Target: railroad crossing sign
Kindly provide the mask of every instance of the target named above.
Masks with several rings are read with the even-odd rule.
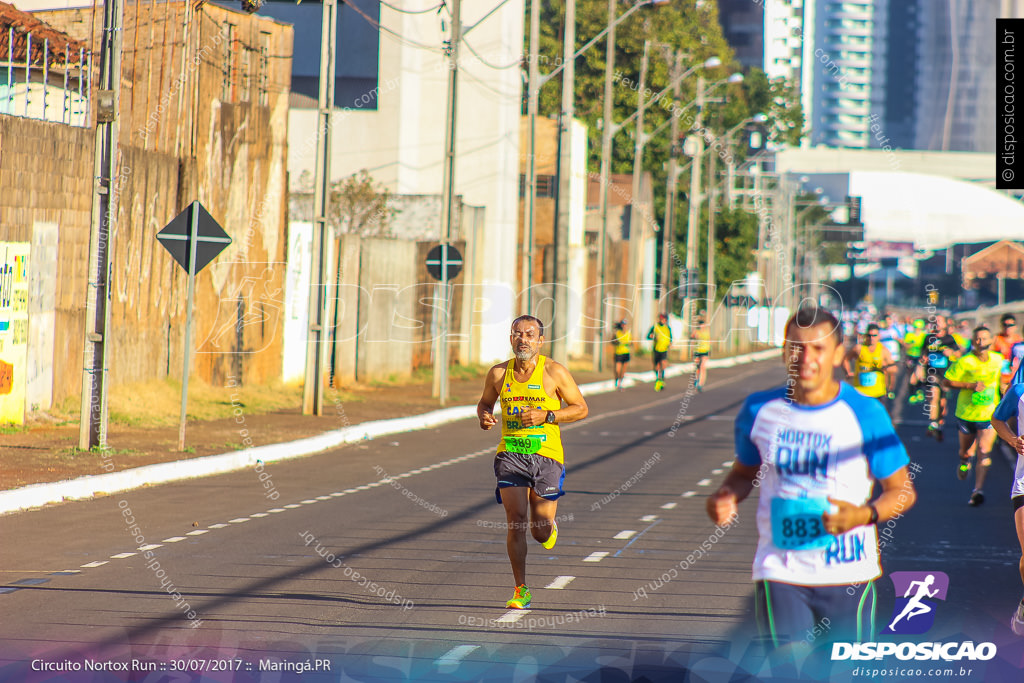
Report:
[[[198,212],[197,220],[195,224],[195,268],[191,272],[195,273],[199,272],[231,244],[232,240],[216,221],[198,201],[194,201],[182,212],[168,223],[157,235],[157,239],[186,272],[190,272],[189,263],[192,243],[193,225],[193,211]]]
[[[431,249],[426,258],[426,266],[431,276],[438,280],[449,281],[455,278],[461,271],[463,264],[463,260],[459,251],[453,246],[446,244],[440,244]],[[442,277],[442,264],[446,257],[447,263],[447,275]]]

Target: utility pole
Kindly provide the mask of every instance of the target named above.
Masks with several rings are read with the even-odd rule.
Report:
[[[575,26],[575,0],[566,0],[563,55],[562,95],[559,168],[558,211],[554,241],[554,276],[551,285],[554,300],[550,352],[552,358],[568,366],[568,335],[569,331],[568,308],[568,254],[570,221],[572,214],[571,189],[572,175],[572,153],[571,132],[575,113],[574,100]]]
[[[632,291],[631,300],[635,303],[639,298],[639,287],[641,278],[640,264],[646,225],[639,207],[639,201],[641,192],[644,143],[644,124],[646,80],[649,63],[650,40],[645,40],[639,77],[637,121],[635,136],[630,212],[630,225],[629,248]],[[637,326],[636,309],[631,317],[631,325],[639,338],[640,330]]]
[[[608,36],[606,46],[606,63],[604,89],[601,162],[600,169],[600,205],[601,223],[598,244],[598,276],[599,282],[597,308],[599,327],[594,339],[594,371],[603,372],[606,321],[605,317],[606,277],[606,252],[608,233],[608,197],[612,146],[615,129],[613,107],[613,78],[615,55],[616,0],[608,0]]]
[[[102,38],[94,167],[94,190],[89,248],[88,285],[90,292],[87,302],[83,366],[79,449],[106,448],[107,415],[107,339],[109,324],[111,231],[116,221],[121,187],[116,184],[117,172],[123,7],[121,0],[105,0]]]
[[[703,76],[699,76],[697,81],[696,98],[697,113],[694,128],[697,132],[696,139],[696,148],[691,166],[691,186],[689,200],[686,264],[687,276],[687,289],[685,293],[683,314],[684,322],[684,336],[688,338],[694,313],[694,303],[690,295],[698,261],[698,249],[701,170],[704,145],[703,130],[704,96],[705,84]]]
[[[451,0],[452,23],[448,49],[449,63],[447,111],[445,135],[445,160],[443,176],[441,229],[443,234],[443,242],[446,246],[442,251],[441,273],[442,277],[440,286],[443,300],[440,336],[435,357],[435,385],[440,405],[444,406],[448,398],[448,363],[449,353],[448,342],[450,291],[448,276],[447,244],[451,241],[453,217],[457,103],[457,83],[459,44],[461,37],[461,0]]]
[[[708,300],[708,306],[713,308],[716,294],[715,263],[715,243],[716,239],[715,232],[716,192],[715,180],[716,166],[716,153],[708,154],[708,224],[707,247],[707,259],[706,263]]]
[[[673,267],[672,250],[676,218],[676,206],[675,202],[678,190],[679,117],[675,116],[673,111],[670,127],[670,156],[668,160],[665,220],[662,237],[662,264],[661,293],[664,300],[663,308],[667,314],[671,307],[671,288]],[[677,49],[672,71],[673,91],[673,105],[677,104],[681,94],[681,78],[683,53]]]
[[[540,82],[539,63],[540,0],[531,0],[530,24],[528,102],[528,143],[525,223],[524,227],[526,234],[522,264],[523,283],[526,288],[526,313],[534,315],[532,303],[533,297],[532,287],[533,283],[535,206],[537,185],[536,170],[536,120],[538,115]]]
[[[309,300],[309,321],[303,397],[303,414],[323,416],[323,373],[325,349],[326,297],[326,280],[328,227],[327,223],[330,201],[330,158],[332,134],[331,121],[334,102],[337,0],[322,0],[321,48],[318,101],[316,158],[315,163],[313,229],[310,295]]]

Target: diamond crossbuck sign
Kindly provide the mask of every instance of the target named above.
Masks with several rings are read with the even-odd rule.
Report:
[[[156,236],[159,241],[177,262],[188,272],[193,228],[193,212],[197,212],[196,237],[196,261],[193,273],[199,272],[231,244],[232,240],[216,221],[198,201],[194,201],[182,212],[168,223]]]

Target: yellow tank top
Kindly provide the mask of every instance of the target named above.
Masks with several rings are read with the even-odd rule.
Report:
[[[693,338],[696,342],[695,353],[710,353],[710,332],[705,328],[698,328],[693,333]]]
[[[560,429],[558,425],[545,423],[531,427],[523,427],[518,415],[525,410],[540,408],[546,410],[558,410],[561,406],[561,400],[546,394],[543,384],[545,357],[539,356],[534,371],[525,383],[516,381],[514,374],[514,360],[508,360],[505,374],[499,396],[502,414],[502,440],[496,452],[532,453],[564,463],[563,449],[560,438]]]
[[[886,394],[886,385],[883,370],[884,362],[882,354],[884,348],[881,344],[877,344],[874,353],[865,345],[861,345],[853,379],[853,386],[862,394],[872,397],[880,397]]]
[[[616,344],[614,352],[617,355],[630,354],[631,334],[628,330],[617,330],[615,333],[615,338]]]
[[[668,350],[671,344],[671,331],[668,325],[655,324],[653,328],[654,340],[654,350],[660,353],[665,352]]]

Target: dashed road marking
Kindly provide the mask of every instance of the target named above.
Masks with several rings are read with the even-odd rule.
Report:
[[[270,509],[266,512],[271,513],[278,513],[283,512],[286,510],[283,508],[273,508],[275,509]]]
[[[252,521],[247,517],[242,517],[244,518],[237,518],[230,520],[229,519],[229,523],[236,524],[243,523],[248,521]]]
[[[137,552],[125,552],[110,556],[111,559],[123,559],[137,555]]]
[[[93,568],[98,567],[104,565],[108,563],[108,561],[97,561],[82,565],[81,564],[81,568]]]
[[[201,529],[199,530],[195,530],[187,533],[186,535],[191,536],[195,536],[202,535],[210,532],[209,531],[208,529]]]
[[[667,503],[661,506],[660,505],[661,509],[674,509],[677,505],[677,503],[673,502],[669,503]]]
[[[317,496],[316,499],[321,501],[325,501],[330,499],[331,496],[325,495],[321,495],[323,496]]]
[[[162,544],[148,544],[138,548],[139,551],[147,551],[156,549],[162,547]]]
[[[733,463],[733,461],[729,460],[725,461],[721,464],[725,467],[730,467]]]
[[[301,504],[307,505],[312,504],[314,504],[319,501],[313,499],[308,499],[301,501]]]
[[[711,473],[714,474],[721,474],[725,471],[724,470],[720,468],[715,468],[717,469],[713,469]]]
[[[550,589],[564,589],[569,583],[576,578],[573,576],[559,576],[548,585],[543,588]]]
[[[163,539],[162,543],[174,543],[179,542],[186,539],[182,536],[177,536]]]
[[[222,523],[215,523],[217,524],[212,524],[207,528],[212,529],[218,529],[225,528],[229,525]]]
[[[624,530],[613,536],[613,539],[626,540],[633,537],[638,532],[635,530]]]
[[[610,553],[603,551],[590,553],[591,554],[582,560],[585,562],[599,562],[606,557]]]
[[[524,609],[522,610],[511,610],[495,621],[501,623],[515,623],[522,619],[527,614],[532,610]]]
[[[435,661],[438,668],[451,669],[457,667],[461,660],[480,647],[479,645],[459,645],[451,649]]]
[[[293,509],[301,507],[301,505],[297,504],[288,504],[284,506],[284,508],[289,509]]]
[[[268,513],[254,513],[250,515],[250,517],[255,518],[260,518],[268,516]]]
[[[640,521],[650,522],[655,520],[659,518],[655,515],[645,515],[640,518]]]
[[[682,494],[682,497],[687,498],[692,497],[696,495],[696,491],[687,491]]]
[[[712,480],[707,478],[702,480],[697,483],[698,486],[707,486],[711,484]]]

